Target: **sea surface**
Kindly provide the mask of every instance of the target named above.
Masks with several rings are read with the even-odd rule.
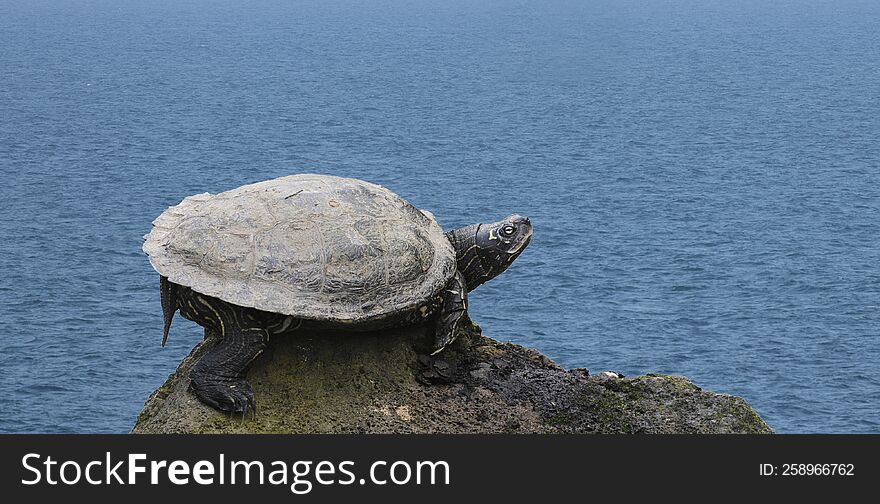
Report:
[[[779,433],[880,432],[880,2],[843,0],[385,1],[236,1],[1,0],[0,13],[0,432],[128,432],[145,400],[202,337],[198,326],[178,317],[166,349],[160,347],[162,325],[157,276],[140,249],[153,218],[185,197],[304,171],[355,177],[385,185],[451,228],[519,213],[530,216],[536,231],[531,246],[506,273],[471,294],[471,313],[487,335],[538,349],[565,366],[624,372],[684,374],[705,389],[743,396]]]

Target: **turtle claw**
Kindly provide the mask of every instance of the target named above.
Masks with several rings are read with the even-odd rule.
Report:
[[[253,391],[250,384],[243,378],[209,377],[193,377],[192,386],[196,396],[204,403],[231,415],[241,414],[243,420],[251,412],[255,413],[257,408]]]

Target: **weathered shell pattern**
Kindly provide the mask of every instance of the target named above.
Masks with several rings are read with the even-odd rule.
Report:
[[[437,295],[455,273],[455,254],[439,223],[392,192],[380,186],[357,180],[318,175],[295,175],[249,185],[214,195],[206,193],[188,197],[165,211],[154,222],[143,248],[155,270],[175,283],[234,304],[314,320],[348,323],[373,321],[415,309]]]

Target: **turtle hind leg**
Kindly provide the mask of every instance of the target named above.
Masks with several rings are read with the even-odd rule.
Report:
[[[465,279],[459,271],[449,283],[443,293],[443,301],[441,310],[435,326],[435,340],[432,355],[437,354],[454,341],[458,335],[461,326],[469,320],[467,312],[467,291]]]
[[[190,375],[192,388],[195,394],[203,403],[225,412],[244,415],[257,410],[252,387],[246,379],[247,369],[268,345],[269,333],[259,322],[246,313],[248,309],[194,293],[193,300],[187,302],[186,305],[197,305],[199,314],[210,319],[203,325],[219,327],[221,339],[196,363]]]

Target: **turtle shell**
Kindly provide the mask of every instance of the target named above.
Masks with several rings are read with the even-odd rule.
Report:
[[[308,319],[353,323],[378,320],[403,311],[414,310],[441,291],[455,273],[455,252],[431,213],[422,212],[386,188],[359,180],[304,173],[244,186],[214,195],[207,193],[190,196],[155,219],[143,246],[153,268],[173,282],[237,305]]]

